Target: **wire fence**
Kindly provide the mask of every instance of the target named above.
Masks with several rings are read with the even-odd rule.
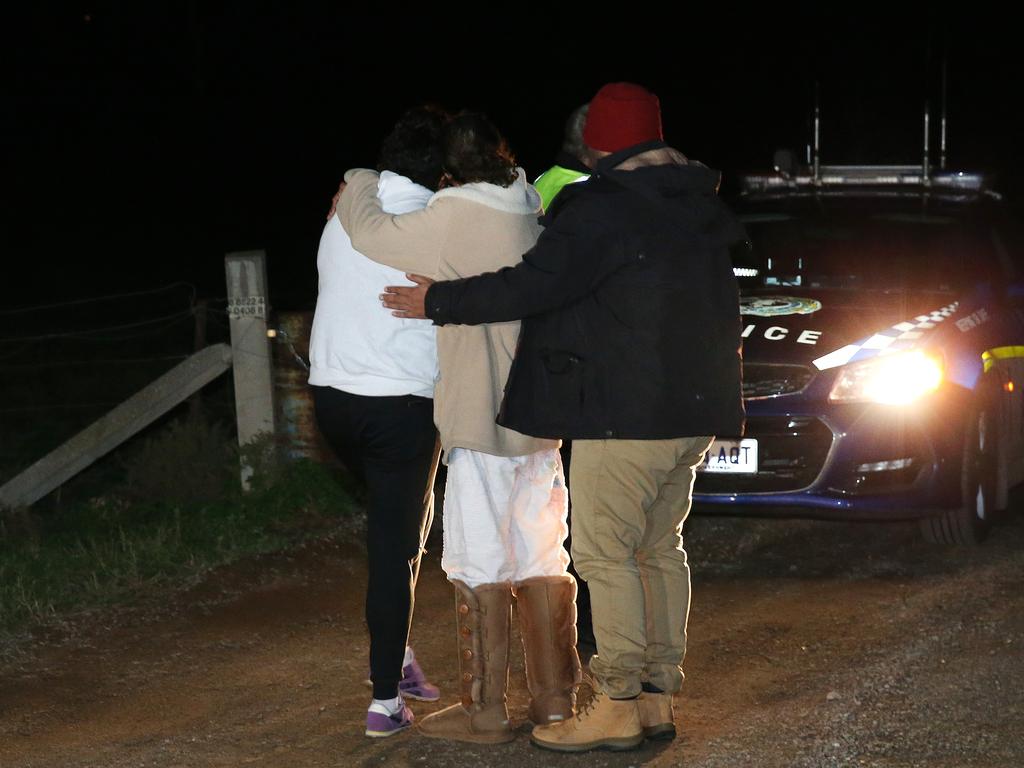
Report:
[[[0,365],[0,371],[9,370],[38,370],[50,368],[61,368],[97,365],[131,365],[145,362],[172,361],[178,362],[187,358],[188,354],[179,354],[175,355],[167,355],[121,358],[65,360],[5,365]]]
[[[27,332],[0,336],[0,457],[18,451],[13,443],[24,442],[25,436],[44,431],[60,434],[78,428],[106,412],[205,345],[229,340],[230,316],[227,297],[199,299],[194,284],[177,282],[150,288],[12,308],[0,309],[0,317],[19,318]],[[302,342],[281,326],[270,329],[279,362],[306,373],[309,369]],[[228,386],[223,384],[215,397],[227,401],[234,397]],[[252,354],[241,344],[234,349],[236,355]],[[97,306],[108,322],[97,322]],[[40,332],[43,321],[55,327]]]
[[[53,309],[104,303],[130,298],[134,298],[164,293],[183,287],[188,289],[191,295],[190,304],[195,304],[196,290],[195,284],[179,281],[155,288],[69,300],[61,302],[42,304],[4,309],[0,309],[0,316],[19,315],[48,311]]]
[[[0,326],[7,332],[0,336],[0,486],[93,424],[204,347],[231,340],[232,318],[227,297],[200,299],[190,283],[175,283],[155,288],[0,310]],[[266,359],[266,346],[243,343],[268,331],[273,359],[272,369],[276,418],[275,445],[290,456],[311,456],[320,450],[310,429],[312,405],[305,383],[309,368],[307,347],[310,313],[272,315],[267,325],[246,323],[232,347],[237,360],[247,354]],[[137,451],[169,424],[191,431],[202,425],[223,425],[229,435],[234,431],[238,408],[245,410],[250,401],[266,402],[265,396],[236,391],[233,376],[219,376],[98,462],[84,476],[107,479],[121,477]]]
[[[0,415],[45,418],[49,411],[55,421],[81,421],[71,413],[86,414],[104,412],[162,373],[187,358],[200,347],[228,338],[227,316],[218,305],[226,305],[226,298],[199,300],[193,283],[176,282],[152,288],[86,297],[64,301],[0,309],[0,316],[9,332],[0,338]],[[7,428],[12,426],[9,417],[0,422],[0,439],[8,442]],[[25,332],[11,333],[13,319]]]

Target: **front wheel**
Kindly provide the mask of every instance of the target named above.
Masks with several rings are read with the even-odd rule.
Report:
[[[976,405],[971,410],[965,427],[961,484],[961,503],[959,507],[943,511],[940,515],[920,521],[924,538],[933,543],[971,545],[981,543],[990,531],[995,513],[1000,460],[998,426],[991,409],[982,405]]]

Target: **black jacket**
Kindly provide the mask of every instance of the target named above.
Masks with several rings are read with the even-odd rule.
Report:
[[[703,435],[741,435],[744,417],[741,395],[740,325],[737,288],[728,247],[744,237],[742,227],[717,196],[718,173],[701,165],[675,163],[641,166],[629,171],[614,168],[630,157],[664,156],[667,149],[659,141],[604,158],[590,180],[564,188],[545,217],[543,234],[519,265],[471,278],[433,284],[427,295],[427,315],[438,324],[472,324],[522,319],[520,338],[497,421],[501,425],[532,436],[573,439],[659,439]]]

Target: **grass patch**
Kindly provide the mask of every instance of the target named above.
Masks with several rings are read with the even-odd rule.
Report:
[[[254,554],[277,550],[301,540],[335,531],[341,526],[359,527],[359,506],[335,470],[307,460],[278,464],[267,447],[252,454],[264,457],[256,466],[254,489],[246,495],[238,490],[237,451],[231,450],[232,437],[226,429],[199,422],[173,422],[147,441],[124,463],[123,480],[109,492],[47,510],[22,510],[0,514],[0,634],[11,634],[65,613],[123,601],[153,588],[179,584],[203,570]]]

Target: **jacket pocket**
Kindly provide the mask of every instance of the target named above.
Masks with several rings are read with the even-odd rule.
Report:
[[[563,350],[541,349],[541,357],[548,382],[548,392],[558,406],[570,409],[576,413],[583,408],[586,396],[584,384],[584,360],[576,353]]]

